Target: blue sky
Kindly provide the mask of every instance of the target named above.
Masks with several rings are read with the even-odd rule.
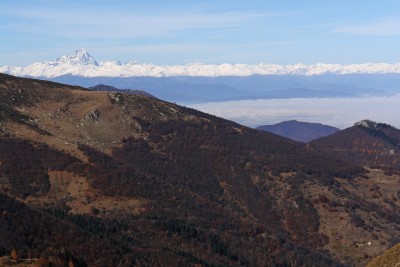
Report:
[[[259,63],[294,64],[335,63],[344,64],[374,62],[400,63],[400,1],[343,1],[339,0],[335,1],[241,1],[234,0],[178,1],[153,1],[57,0],[1,0],[0,5],[0,66],[9,65],[22,66],[45,60],[53,60],[59,56],[72,53],[75,49],[85,48],[98,60],[136,60],[141,62],[165,65],[185,64],[193,62],[216,63],[243,63],[254,64]]]

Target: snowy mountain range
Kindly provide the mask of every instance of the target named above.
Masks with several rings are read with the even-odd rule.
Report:
[[[84,48],[75,51],[72,55],[62,56],[53,61],[35,63],[25,67],[16,67],[10,66],[0,67],[0,72],[22,77],[31,77],[85,87],[90,87],[103,84],[121,89],[141,89],[160,99],[183,104],[240,100],[249,99],[311,98],[388,96],[400,93],[400,64],[367,64],[345,65],[323,64],[308,65],[300,64],[282,66],[271,64],[258,64],[254,65],[240,64],[223,64],[211,65],[196,63],[186,65],[166,66],[160,66],[152,64],[144,64],[134,61],[123,63],[116,61],[98,61],[94,58]]]
[[[0,67],[0,72],[17,76],[28,77],[52,78],[67,75],[71,75],[83,77],[162,77],[185,76],[208,77],[233,76],[270,75],[299,75],[312,76],[326,74],[400,74],[400,63],[393,64],[381,63],[374,63],[343,65],[335,64],[322,64],[306,65],[302,64],[286,65],[266,64],[262,63],[253,65],[243,64],[219,64],[213,65],[209,64],[195,63],[184,65],[169,66],[169,65],[162,66],[151,64],[145,64],[134,61],[130,61],[123,63],[116,61],[97,61],[84,49],[80,49],[75,51],[72,55],[62,56],[54,61],[48,61],[32,64],[26,67],[8,66]]]

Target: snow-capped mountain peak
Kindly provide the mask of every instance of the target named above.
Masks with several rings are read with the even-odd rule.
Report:
[[[96,66],[100,65],[97,62],[86,50],[82,48],[75,51],[73,54],[69,55],[62,56],[56,59],[56,62],[60,64],[79,65],[92,65]]]

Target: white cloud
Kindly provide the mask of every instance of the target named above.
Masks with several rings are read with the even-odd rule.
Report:
[[[380,18],[382,19],[377,19],[366,24],[352,25],[336,28],[335,31],[341,33],[348,33],[360,35],[377,36],[395,36],[400,35],[400,18]]]
[[[13,18],[3,27],[9,30],[59,37],[70,38],[121,38],[156,37],[173,35],[179,32],[188,30],[239,27],[259,17],[268,16],[268,14],[264,14],[252,12],[226,12],[214,13],[187,11],[181,11],[167,14],[147,13],[142,13],[126,10],[119,10],[115,12],[94,7],[91,11],[72,8],[65,8],[61,11],[56,8],[48,8],[24,10],[16,9],[8,9],[5,13]]]
[[[206,103],[190,105],[193,108],[252,127],[268,124],[272,124],[287,120],[295,119],[300,121],[313,122],[317,122],[337,127],[343,129],[351,126],[356,122],[365,119],[369,119],[390,124],[400,129],[400,120],[398,114],[400,114],[400,95],[389,97],[382,97],[335,99],[324,98],[318,99],[271,99],[249,100]]]

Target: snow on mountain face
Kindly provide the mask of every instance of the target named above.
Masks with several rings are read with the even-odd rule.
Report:
[[[84,65],[90,65],[99,66],[99,65],[96,61],[91,55],[87,53],[85,49],[77,49],[72,55],[59,57],[56,61],[57,64],[62,65],[60,64],[71,65],[77,65],[75,66]]]
[[[168,66],[160,66],[152,64],[143,64],[133,61],[129,61],[123,64],[118,61],[112,61],[98,62],[89,54],[83,48],[75,51],[72,55],[60,57],[54,61],[48,61],[32,64],[26,67],[20,67],[8,66],[0,67],[0,72],[18,76],[40,77],[51,78],[63,75],[73,75],[87,77],[130,77],[141,76],[154,77],[177,76],[204,76],[208,77],[223,76],[240,76],[263,75],[306,75],[308,76],[326,74],[371,74],[400,73],[400,63],[393,64],[381,63],[374,63],[343,65],[335,64],[322,64],[306,65],[302,64],[286,65],[266,64],[262,63],[253,65],[243,64],[219,64],[213,65],[209,64],[195,63],[184,65]]]

